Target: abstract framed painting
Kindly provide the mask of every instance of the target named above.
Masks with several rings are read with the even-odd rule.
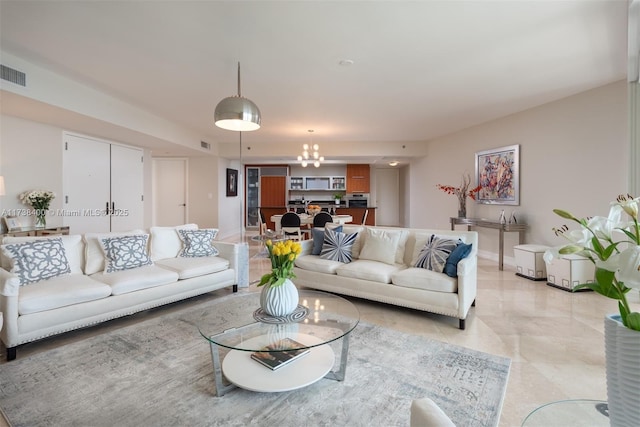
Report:
[[[236,197],[238,189],[238,170],[226,168],[226,197]]]
[[[519,145],[512,145],[483,151],[475,153],[476,183],[482,186],[481,190],[477,193],[476,197],[477,203],[488,204],[519,205],[520,194],[519,193]]]

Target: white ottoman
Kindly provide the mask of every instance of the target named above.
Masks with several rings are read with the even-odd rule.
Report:
[[[547,270],[547,284],[568,291],[573,291],[577,285],[587,283],[593,283],[595,280],[595,266],[589,259],[575,254],[563,255],[560,258],[555,258],[550,262],[546,264]],[[590,289],[582,289],[587,291]]]
[[[516,264],[516,275],[529,279],[539,281],[547,279],[547,271],[545,263],[543,259],[544,252],[550,248],[548,246],[533,244],[524,244],[514,246],[514,253]]]

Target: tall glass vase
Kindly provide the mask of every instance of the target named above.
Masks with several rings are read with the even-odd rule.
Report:
[[[35,227],[38,228],[46,228],[46,214],[43,212],[37,212],[35,220]]]
[[[459,218],[466,218],[466,198],[459,198],[459,202],[458,215]]]

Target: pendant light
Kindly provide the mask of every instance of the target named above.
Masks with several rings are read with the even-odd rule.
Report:
[[[238,92],[237,96],[228,97],[219,102],[215,110],[214,117],[215,125],[226,130],[239,131],[253,131],[260,128],[261,120],[260,112],[257,106],[250,100],[241,96],[240,73],[240,64],[238,61],[238,75],[237,80]]]

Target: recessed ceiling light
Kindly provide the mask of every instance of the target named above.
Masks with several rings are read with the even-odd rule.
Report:
[[[398,165],[398,161],[393,161],[388,163],[389,165],[390,166],[394,167]]]
[[[354,64],[354,61],[349,59],[343,59],[339,61],[339,65],[344,66],[350,66]]]

